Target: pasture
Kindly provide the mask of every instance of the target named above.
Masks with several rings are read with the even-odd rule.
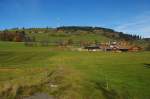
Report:
[[[37,92],[46,92],[52,95],[61,99],[150,99],[150,67],[144,64],[150,64],[150,52],[132,52],[124,53],[102,52],[80,52],[76,51],[62,50],[57,47],[25,47],[23,43],[4,42],[0,42],[0,97],[6,97],[12,99],[17,97],[21,95],[23,96],[27,96]],[[55,84],[56,88],[52,88]]]

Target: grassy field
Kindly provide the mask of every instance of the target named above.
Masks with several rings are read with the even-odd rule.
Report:
[[[57,42],[61,40],[65,41],[70,39],[74,42],[87,41],[94,42],[95,40],[99,41],[99,40],[103,42],[107,42],[107,41],[111,40],[111,39],[99,34],[90,33],[85,35],[86,34],[73,34],[61,33],[57,32],[59,33],[55,33],[51,32],[53,33],[40,33],[35,34],[33,33],[28,35],[30,35],[35,37],[37,41],[45,40],[46,39],[51,42]]]
[[[0,97],[6,97],[11,99],[17,96],[24,95],[22,96],[30,95],[36,92],[46,92],[57,97],[61,99],[150,99],[150,79],[149,81],[150,75],[150,68],[143,64],[150,64],[150,52],[119,53],[107,52],[83,52],[63,50],[63,52],[61,48],[53,47],[25,47],[23,43],[0,42]]]

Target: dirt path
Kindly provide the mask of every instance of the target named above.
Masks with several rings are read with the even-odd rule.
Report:
[[[0,72],[9,72],[16,71],[20,71],[21,69],[14,68],[8,67],[10,68],[4,67],[0,67]]]

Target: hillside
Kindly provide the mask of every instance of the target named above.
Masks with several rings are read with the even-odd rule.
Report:
[[[140,36],[134,35],[124,34],[126,33],[121,32],[117,32],[111,29],[98,27],[89,27],[73,26],[65,26],[67,27],[50,28],[34,28],[24,29],[26,28],[20,29],[16,28],[2,31],[0,32],[1,34],[0,36],[1,40],[10,40],[10,41],[14,40],[15,36],[14,34],[23,33],[21,34],[31,35],[36,37],[36,39],[44,39],[42,38],[43,36],[45,40],[46,39],[48,38],[49,40],[52,39],[65,39],[82,40],[94,40],[105,41],[110,39],[111,40],[136,40],[141,39]],[[8,35],[9,37],[6,36]]]

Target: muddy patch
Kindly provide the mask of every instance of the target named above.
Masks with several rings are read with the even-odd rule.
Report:
[[[56,99],[54,97],[49,95],[45,93],[37,93],[31,96],[22,98],[23,99]]]

